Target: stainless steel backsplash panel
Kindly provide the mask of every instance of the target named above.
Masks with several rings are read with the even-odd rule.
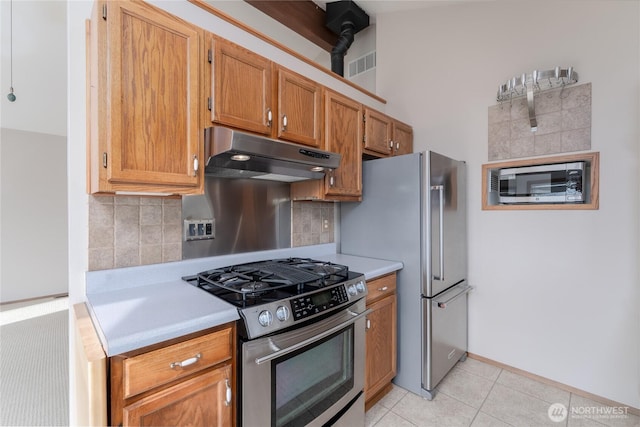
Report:
[[[207,176],[205,180],[205,195],[182,196],[182,213],[183,225],[185,220],[215,219],[215,239],[186,241],[183,236],[182,251],[182,258],[187,259],[263,250],[286,248],[291,247],[291,213],[290,184],[281,182],[252,179],[226,179]]]

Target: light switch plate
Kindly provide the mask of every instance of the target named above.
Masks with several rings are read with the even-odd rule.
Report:
[[[215,238],[215,219],[190,219],[188,220],[184,220],[183,231],[183,240],[186,241],[198,240],[213,239]]]

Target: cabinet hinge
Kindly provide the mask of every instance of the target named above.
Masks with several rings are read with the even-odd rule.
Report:
[[[366,122],[366,115],[363,114],[363,122],[367,123]]]
[[[366,143],[366,135],[363,135],[363,141],[362,139],[363,143]]]
[[[107,168],[107,153],[105,152],[103,152],[102,159],[102,164],[103,168]]]
[[[103,20],[106,20],[107,18],[107,5],[105,2],[102,7],[102,16]]]
[[[212,110],[212,101],[211,97],[208,97],[207,101],[208,105],[208,110]]]
[[[212,49],[208,49],[208,62],[211,63],[212,63],[213,59]]]

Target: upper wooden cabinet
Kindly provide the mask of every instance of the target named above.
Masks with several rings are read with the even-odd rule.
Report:
[[[364,153],[374,157],[384,157],[396,155],[407,154],[413,152],[413,132],[411,127],[385,114],[369,108],[365,107],[364,114],[364,137],[363,149]]]
[[[208,54],[211,65],[210,73],[211,77],[209,104],[211,112],[211,121],[237,128],[270,136],[272,132],[273,118],[275,113],[272,106],[272,65],[271,61],[238,45],[217,37],[210,35],[210,49]]]
[[[138,2],[95,2],[88,39],[90,46],[88,55],[90,75],[89,96],[90,118],[89,178],[88,189],[89,193],[122,191],[185,194],[202,192],[203,176],[198,164],[202,158],[201,129],[199,117],[200,63],[199,58],[199,29],[146,3]]]
[[[409,154],[413,152],[413,132],[412,127],[408,125],[398,121],[394,119],[392,123],[392,145],[393,155],[398,155]]]
[[[278,105],[277,114],[278,118],[277,137],[283,139],[315,147],[320,147],[322,142],[322,88],[320,84],[280,66],[277,66],[278,83],[277,92]]]
[[[324,150],[341,154],[342,158],[338,168],[327,172],[324,180],[314,180],[292,183],[291,196],[293,200],[353,201],[361,201],[362,193],[362,152],[360,144],[362,137],[362,128],[361,124],[362,112],[362,104],[325,88],[324,103]]]
[[[208,102],[211,110],[211,121],[236,128],[319,148],[322,142],[322,86],[316,82],[284,68],[257,54],[231,42],[211,35],[209,54],[211,79]]]

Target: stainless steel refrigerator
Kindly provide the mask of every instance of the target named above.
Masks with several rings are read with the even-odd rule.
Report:
[[[464,162],[454,160],[430,151],[366,161],[363,166],[363,202],[341,204],[340,239],[341,253],[401,261],[404,266],[398,273],[397,293],[398,301],[398,371],[394,383],[431,400],[434,395],[436,386],[457,362],[467,357],[467,294],[472,289],[467,282],[466,167]]]

